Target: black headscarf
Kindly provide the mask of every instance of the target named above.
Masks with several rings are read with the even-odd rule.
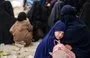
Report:
[[[88,57],[88,51],[86,50],[89,50],[90,42],[90,41],[89,37],[90,39],[89,34],[87,28],[84,22],[75,16],[75,10],[72,6],[68,5],[66,5],[62,8],[61,12],[62,16],[61,20],[64,24],[65,22],[66,28],[64,38],[60,41],[62,41],[62,43],[66,44],[70,44],[71,45],[73,49],[72,49],[75,54],[76,54],[76,58],[84,58]]]
[[[64,0],[64,4],[66,5],[67,4],[71,5],[77,9],[77,14],[80,10],[80,7],[79,0]]]

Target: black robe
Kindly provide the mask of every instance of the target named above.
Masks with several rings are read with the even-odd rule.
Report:
[[[32,6],[32,7],[28,13],[27,14],[28,17],[30,21],[33,26],[33,37],[37,39],[35,39],[36,41],[40,38],[38,38],[39,36],[37,30],[38,32],[38,28],[40,30],[45,34],[47,33],[48,27],[47,20],[48,22],[49,11],[48,13],[49,9],[41,5],[42,4],[38,1],[35,1]],[[44,37],[42,36],[40,35],[40,37]],[[36,33],[37,31],[37,35]]]
[[[10,28],[14,22],[12,22],[14,18],[13,11],[12,13],[13,10],[10,3],[8,6],[7,1],[6,1],[4,2],[0,5],[0,43],[10,44],[13,43],[13,38],[10,32],[9,31]],[[10,12],[10,13],[9,14],[9,12]]]
[[[5,1],[6,0],[0,0],[0,4]]]
[[[60,15],[61,9],[63,6],[64,5],[62,1],[57,1],[52,9],[51,13],[48,20],[49,29],[51,29],[51,28],[55,23],[58,19]]]
[[[64,37],[65,38],[61,39],[61,40],[63,44],[68,44],[72,46],[72,51],[75,53],[76,57],[77,58],[89,58],[88,55],[89,57],[90,49],[90,32],[89,34],[88,29],[86,25],[83,20],[81,20],[77,17],[76,17],[75,13],[76,13],[74,8],[73,8],[69,5],[67,5],[63,7],[61,11],[62,15],[61,21],[64,23],[65,23],[66,27]]]
[[[80,17],[83,21],[84,19],[84,21],[88,27],[90,31],[90,1],[87,1],[83,6],[83,7],[80,14]]]
[[[82,7],[87,0],[79,0],[79,4],[80,8]]]
[[[2,26],[2,21],[0,17],[0,43],[2,42],[2,29],[3,31]],[[2,15],[1,12],[2,12],[1,9],[2,8],[1,5],[4,1],[5,0],[0,0],[0,16]]]

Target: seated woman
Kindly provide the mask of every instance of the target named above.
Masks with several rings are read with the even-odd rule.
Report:
[[[27,18],[26,14],[24,12],[20,12],[18,16],[17,20],[14,25],[10,28],[10,31],[12,34],[15,42],[20,42],[24,41],[25,42],[25,46],[27,46],[31,44],[32,39],[33,35],[32,37],[33,28],[28,19]]]
[[[52,52],[54,45],[54,41],[57,37],[58,38],[62,36],[65,29],[65,27],[64,23],[63,23],[60,21],[56,22],[56,23],[49,32],[44,38],[41,42],[37,48],[34,58],[52,58],[52,56],[48,53],[51,52]],[[58,31],[61,35],[60,36],[56,35],[55,35]]]

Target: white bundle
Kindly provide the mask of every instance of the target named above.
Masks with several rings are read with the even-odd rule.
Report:
[[[9,55],[8,58],[17,58],[17,56],[15,55]]]

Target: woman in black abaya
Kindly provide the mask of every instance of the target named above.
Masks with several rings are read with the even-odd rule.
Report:
[[[65,22],[66,27],[65,34],[63,39],[61,39],[62,43],[70,45],[72,47],[72,51],[75,53],[76,57],[77,58],[88,58],[89,54],[88,56],[89,52],[90,46],[89,48],[90,44],[90,38],[89,33],[87,27],[84,22],[77,17],[76,17],[75,13],[76,13],[74,8],[73,7],[69,5],[65,5],[62,9],[61,12],[61,16],[62,14],[61,18],[62,16],[61,20],[64,24]]]
[[[0,43],[10,44],[13,43],[13,39],[11,38],[13,38],[9,31],[10,28],[14,22],[13,20],[14,20],[13,8],[12,7],[11,3],[8,1],[4,1],[4,2],[0,4]]]

